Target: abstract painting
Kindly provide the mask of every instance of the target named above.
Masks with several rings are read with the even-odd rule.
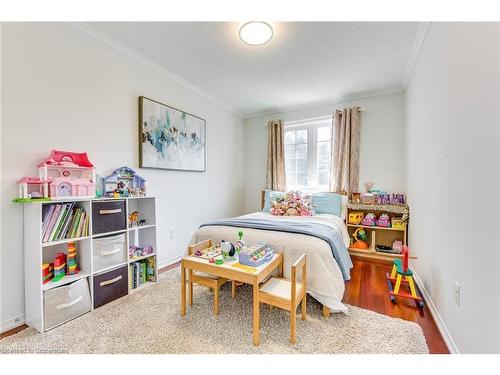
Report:
[[[139,98],[140,164],[140,168],[152,168],[204,172],[206,164],[205,141],[206,124],[205,120],[161,103],[141,96]]]

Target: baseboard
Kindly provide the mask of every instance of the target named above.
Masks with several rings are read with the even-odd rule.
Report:
[[[0,322],[0,333],[3,333],[10,330],[18,327],[24,324],[25,324],[25,316],[24,314],[17,317],[12,318],[8,320]]]
[[[172,258],[169,259],[160,263],[158,263],[158,269],[161,269],[169,266],[175,263],[180,262],[184,255],[179,255],[179,256]]]
[[[415,282],[423,296],[426,303],[426,306],[429,310],[434,319],[441,334],[451,354],[461,354],[457,347],[452,337],[431,298],[422,281],[413,267],[412,268],[413,274]]]

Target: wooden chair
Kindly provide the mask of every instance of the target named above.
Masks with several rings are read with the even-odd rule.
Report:
[[[302,320],[306,320],[306,292],[307,286],[306,263],[306,255],[304,254],[291,266],[291,280],[276,277],[272,277],[261,286],[259,290],[259,303],[263,303],[290,311],[290,343],[296,343],[296,311],[297,307],[301,302],[301,316]],[[302,282],[297,282],[297,269],[301,270],[302,276]]]
[[[228,281],[228,279],[201,272],[197,272],[193,273],[189,268],[188,273],[188,284],[189,294],[188,303],[191,307],[193,303],[193,283],[207,287],[213,290],[214,294],[214,298],[213,311],[214,315],[218,315],[219,311],[219,291],[221,286]],[[188,255],[192,255],[195,251],[212,247],[212,240],[206,240],[188,247]],[[231,293],[233,299],[236,295],[236,285],[235,281],[232,281],[232,288]]]

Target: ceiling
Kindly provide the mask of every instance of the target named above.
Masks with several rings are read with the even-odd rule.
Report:
[[[419,23],[391,22],[297,22],[271,23],[274,29],[274,37],[269,43],[262,46],[250,46],[243,43],[238,36],[239,23],[223,22],[106,22],[85,24],[116,44],[131,50],[183,80],[235,112],[247,117],[279,111],[294,106],[326,101],[403,87],[418,37]]]

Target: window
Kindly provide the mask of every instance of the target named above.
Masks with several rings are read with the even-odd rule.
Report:
[[[331,143],[331,117],[297,122],[291,122],[285,123],[285,163],[287,188],[291,190],[318,191],[328,190],[330,177]]]

